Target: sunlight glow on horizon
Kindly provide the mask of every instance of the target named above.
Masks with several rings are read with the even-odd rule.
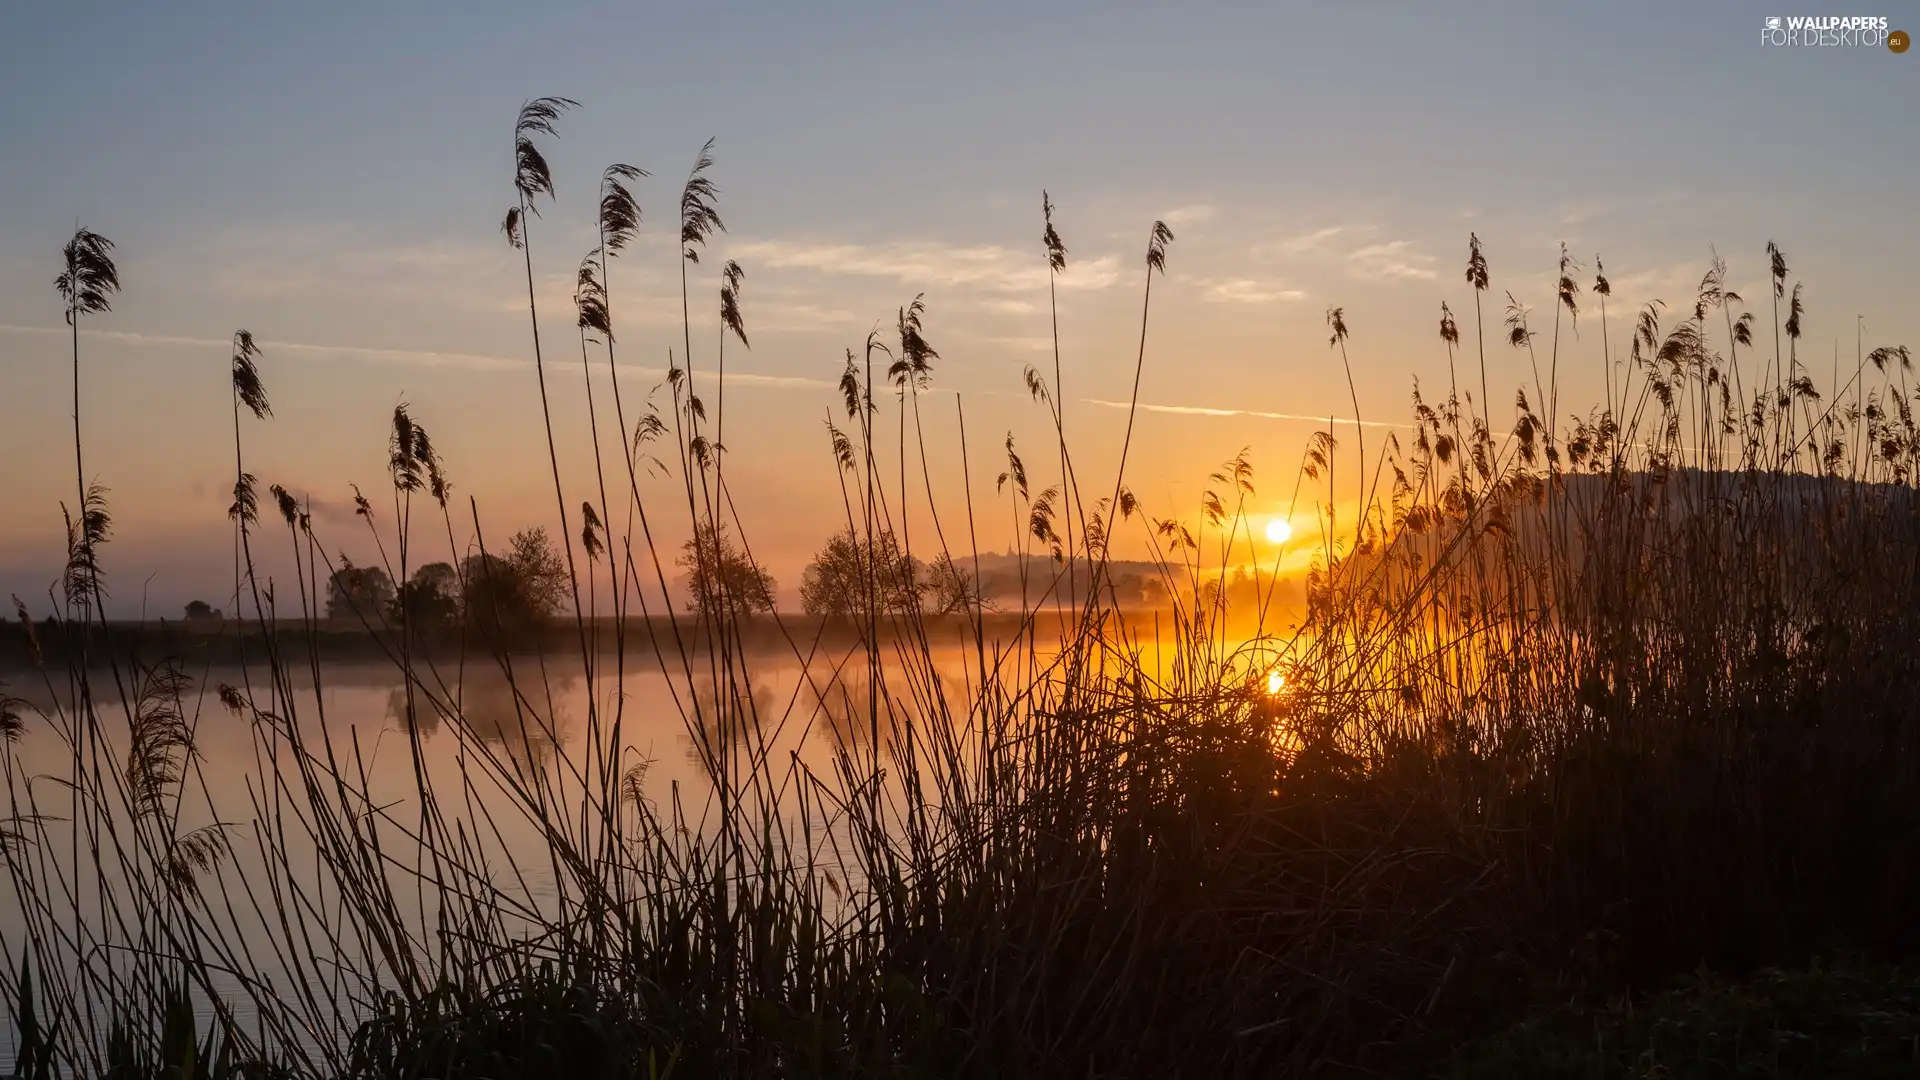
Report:
[[[0,543],[0,594],[41,595],[61,572],[76,380],[88,471],[112,492],[120,614],[231,590],[229,503],[235,466],[226,342],[239,326],[258,335],[275,418],[245,429],[246,472],[314,497],[332,548],[365,562],[379,556],[348,495],[384,475],[391,408],[408,400],[455,476],[469,536],[543,524],[572,543],[557,514],[591,488],[615,377],[633,410],[680,365],[707,391],[723,367],[712,306],[724,264],[743,266],[745,337],[724,352],[727,477],[755,551],[789,594],[843,515],[841,479],[818,425],[837,397],[845,352],[918,295],[941,358],[910,419],[928,426],[900,529],[916,538],[971,516],[1010,439],[1030,455],[1064,435],[1079,475],[1110,474],[1131,439],[1125,484],[1166,517],[1193,507],[1213,465],[1244,447],[1274,500],[1316,431],[1338,440],[1321,475],[1295,494],[1308,534],[1252,502],[1232,558],[1294,578],[1353,539],[1355,478],[1372,474],[1392,440],[1414,437],[1406,392],[1456,386],[1454,356],[1433,333],[1434,307],[1477,312],[1462,270],[1470,234],[1485,242],[1493,279],[1485,319],[1461,315],[1460,392],[1499,435],[1516,391],[1580,412],[1607,396],[1629,313],[1656,299],[1686,311],[1711,257],[1726,252],[1728,292],[1766,294],[1766,243],[1777,239],[1808,286],[1806,349],[1845,351],[1864,315],[1869,347],[1920,339],[1906,296],[1920,220],[1900,213],[1915,146],[1817,120],[1911,91],[1915,58],[1756,47],[1750,10],[1732,2],[1567,9],[1520,19],[1493,10],[1405,11],[1390,38],[1358,52],[1300,46],[1372,35],[1374,16],[1343,6],[1269,5],[1194,18],[1171,7],[1087,13],[874,8],[851,35],[811,10],[620,12],[559,3],[529,40],[501,36],[493,21],[398,8],[370,35],[361,16],[327,7],[177,15],[113,0],[111,17],[79,21],[25,6],[0,37],[0,105],[15,136],[0,231],[0,392],[15,406],[0,437]],[[576,357],[575,255],[597,241],[593,179],[614,159],[645,164],[657,175],[634,185],[648,222],[611,270],[619,353]],[[583,103],[543,145],[558,182],[529,261],[497,231],[512,179],[505,138],[525,97],[554,91]],[[1801,140],[1790,156],[1739,128],[1701,130],[1655,174],[1637,168],[1644,121],[1704,82]],[[113,238],[127,288],[73,340],[51,281],[70,230],[82,222]],[[1561,331],[1555,364],[1501,344],[1498,296],[1530,305],[1547,333],[1562,241],[1581,262],[1578,321]],[[691,264],[670,225],[684,170],[710,136],[727,229]],[[1549,57],[1568,86],[1606,81],[1621,47],[1639,48],[1654,76],[1586,98],[1574,123],[1522,58]],[[1025,543],[1025,511],[982,502],[972,543],[999,552]],[[645,92],[706,77],[712,62],[681,44],[726,39],[738,70],[696,98]],[[1141,242],[1160,218],[1176,233],[1143,319]],[[1055,274],[1038,240],[1044,190],[1069,255]],[[1352,326],[1351,356],[1330,353],[1321,312],[1339,305]],[[86,57],[116,57],[51,101],[38,91]],[[1607,312],[1587,276],[1601,254],[1611,281]],[[1044,377],[1053,415],[1019,381],[1030,365]],[[1114,533],[1131,558],[1152,545],[1132,524]],[[862,158],[873,130],[891,131],[892,153]],[[1163,133],[1158,153],[1137,152],[1142,122]],[[1132,77],[1151,45],[1165,79]],[[1459,93],[1458,67],[1480,60],[1484,76]],[[536,373],[533,332],[559,343]],[[671,519],[659,542],[680,544],[689,524]],[[568,493],[550,476],[550,440]],[[1312,94],[1313,110],[1274,110]]]

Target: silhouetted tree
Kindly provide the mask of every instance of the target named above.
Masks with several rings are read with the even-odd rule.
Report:
[[[481,629],[500,645],[525,642],[551,618],[564,610],[571,587],[565,564],[544,527],[532,527],[513,536],[506,555],[476,554],[464,559],[459,576],[461,589],[460,612],[467,624]]]
[[[198,622],[219,620],[223,618],[223,613],[202,600],[197,599],[185,605],[184,614],[186,619],[191,622]]]
[[[326,612],[329,619],[376,622],[389,611],[395,595],[394,585],[385,570],[379,567],[358,567],[344,561],[342,566],[331,575],[327,588]]]
[[[564,608],[570,595],[571,579],[561,554],[543,525],[518,531],[511,539],[507,559],[520,581],[529,610],[542,619],[559,614]]]
[[[400,586],[389,613],[390,620],[396,623],[403,621],[414,627],[437,627],[449,624],[458,616],[460,605],[460,588],[458,575],[451,563],[435,562],[420,566],[406,583]]]
[[[710,523],[698,526],[696,536],[685,543],[676,563],[681,569],[681,581],[688,591],[687,610],[707,617],[725,611],[737,617],[773,611],[777,583],[769,572],[755,563],[747,553],[735,547],[724,531],[716,531]]]
[[[996,605],[986,599],[971,573],[957,566],[947,553],[942,553],[929,567],[923,588],[927,597],[929,609],[935,613],[946,614],[992,610]]]
[[[902,551],[894,535],[889,530],[878,535],[871,546],[850,531],[834,534],[803,572],[801,591],[803,610],[814,616],[845,617],[866,611],[869,594],[880,612],[909,611],[915,606],[925,572],[924,564]]]

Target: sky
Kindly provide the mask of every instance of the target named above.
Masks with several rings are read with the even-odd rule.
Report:
[[[1494,277],[1485,315],[1493,339],[1510,289],[1546,332],[1561,242],[1590,272],[1597,253],[1614,285],[1607,334],[1592,296],[1562,333],[1561,412],[1586,413],[1635,307],[1656,297],[1684,307],[1716,250],[1764,326],[1765,244],[1777,241],[1807,293],[1807,353],[1920,341],[1920,229],[1910,197],[1920,157],[1906,112],[1920,97],[1920,51],[1762,46],[1763,8],[1749,3],[1394,5],[1390,4],[648,4],[4,5],[0,17],[0,587],[42,610],[62,557],[61,502],[73,502],[71,344],[52,282],[76,225],[112,238],[124,286],[111,312],[82,321],[80,395],[87,472],[108,489],[117,529],[107,557],[115,614],[174,615],[188,598],[231,599],[234,454],[227,344],[236,328],[254,332],[275,417],[241,424],[247,471],[311,498],[327,550],[376,557],[349,484],[369,492],[391,531],[384,443],[397,402],[430,430],[457,488],[453,547],[473,542],[474,507],[490,544],[531,523],[558,528],[520,260],[497,228],[512,194],[511,123],[526,98],[559,94],[581,102],[546,144],[558,196],[531,225],[539,325],[569,519],[597,485],[570,280],[593,238],[593,198],[602,167],[627,161],[653,174],[636,188],[647,224],[612,269],[620,382],[629,424],[670,361],[685,361],[674,214],[682,181],[709,137],[725,226],[689,272],[693,369],[712,410],[720,266],[738,260],[749,348],[727,347],[726,471],[746,536],[791,598],[805,561],[845,515],[826,429],[844,356],[918,294],[939,360],[919,405],[930,475],[909,466],[913,531],[939,530],[964,550],[969,489],[981,548],[1005,550],[1018,514],[995,485],[1011,434],[1040,487],[1059,480],[1051,426],[1022,383],[1029,363],[1055,381],[1040,194],[1049,191],[1070,259],[1057,284],[1063,419],[1089,499],[1112,490],[1140,348],[1146,240],[1156,219],[1176,234],[1152,293],[1126,482],[1150,515],[1194,519],[1210,472],[1245,448],[1257,470],[1249,513],[1295,520],[1289,566],[1310,558],[1314,492],[1293,496],[1305,440],[1331,417],[1344,454],[1354,453],[1354,396],[1373,456],[1409,414],[1413,389],[1444,396],[1449,362],[1435,329],[1445,300],[1471,339],[1473,294],[1461,278],[1470,231],[1483,239]],[[1533,378],[1524,356],[1499,345],[1487,353],[1496,420]],[[1800,14],[1876,15],[1920,31],[1920,4],[1808,8]],[[601,439],[617,447],[604,352],[592,351]],[[1355,392],[1327,341],[1326,310],[1344,308]],[[649,481],[668,543],[685,532],[666,481]]]

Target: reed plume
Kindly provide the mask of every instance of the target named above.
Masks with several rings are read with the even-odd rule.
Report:
[[[1343,307],[1334,307],[1327,310],[1326,321],[1330,329],[1329,348],[1337,348],[1341,355],[1355,413],[1356,437],[1358,447],[1360,500],[1358,505],[1356,529],[1365,524],[1369,510],[1368,480],[1366,474],[1367,456],[1365,452],[1364,428],[1357,400],[1357,386],[1354,379],[1346,347],[1349,331],[1345,321]]]
[[[1563,240],[1560,245],[1555,314],[1551,352],[1548,395],[1548,454],[1550,465],[1558,461],[1555,434],[1557,427],[1559,327],[1561,310],[1566,310],[1577,335],[1580,287],[1572,276],[1583,269],[1569,251]]]
[[[578,577],[573,572],[573,546],[566,498],[559,468],[544,369],[531,255],[529,217],[539,216],[539,197],[554,198],[554,183],[548,162],[535,141],[536,136],[558,137],[556,122],[566,112],[578,107],[578,102],[563,97],[549,96],[526,102],[517,115],[513,136],[514,181],[517,201],[509,211],[502,228],[511,243],[523,256],[536,373],[552,476],[561,526],[561,542],[573,584],[576,627],[586,653],[586,631],[579,601]]]
[[[78,520],[63,508],[66,530],[68,557],[63,577],[63,591],[68,604],[83,611],[97,613],[106,596],[105,580],[98,549],[111,537],[112,521],[104,487],[96,483],[89,486]]]
[[[716,463],[716,487],[724,492],[723,476],[725,443],[724,425],[725,413],[725,345],[729,332],[735,337],[743,348],[751,348],[744,326],[744,316],[739,302],[745,272],[735,260],[728,260],[722,268],[719,312],[721,323],[719,339],[717,345],[717,389],[715,443],[721,456]]]
[[[680,241],[682,252],[680,268],[683,314],[684,361],[689,375],[689,394],[693,393],[691,378],[693,362],[690,335],[690,310],[686,266],[699,263],[700,255],[714,233],[727,231],[717,208],[718,189],[706,172],[714,165],[712,150],[715,140],[710,138],[703,146],[683,186],[680,201]]]
[[[1604,407],[1607,414],[1617,418],[1621,406],[1615,402],[1613,383],[1614,362],[1610,349],[1607,302],[1611,295],[1611,282],[1607,277],[1600,257],[1596,252],[1594,266],[1594,280],[1590,290],[1599,298],[1602,335],[1602,364]]]
[[[639,512],[643,533],[650,538],[651,532],[644,507],[640,505],[636,466],[641,430],[636,426],[632,445],[626,445],[628,437],[618,369],[611,292],[610,261],[634,241],[643,222],[643,210],[630,185],[651,175],[644,169],[624,162],[608,166],[602,173],[596,223],[598,237],[599,273],[593,284],[598,303],[599,323],[591,328],[602,335],[626,474],[629,481],[629,523],[634,512]],[[636,572],[630,563],[616,563],[609,569],[614,588],[616,665],[624,666],[626,654],[626,591]],[[596,458],[596,474],[601,488],[603,521],[611,517],[598,450],[597,417],[592,408],[592,380],[589,372],[586,381]],[[617,744],[625,706],[617,704],[613,732]],[[656,571],[664,590],[664,575],[655,559]],[[659,425],[658,417],[649,413],[647,418]]]
[[[1156,220],[1151,228],[1145,256],[1145,274],[1140,335],[1135,370],[1129,402],[1127,423],[1116,471],[1114,494],[1108,501],[1109,506],[1117,504],[1119,493],[1124,484],[1124,473],[1131,446],[1131,438],[1138,409],[1139,389],[1143,371],[1152,283],[1156,273],[1164,275],[1167,246],[1174,240],[1174,234],[1164,221]],[[1091,589],[1089,601],[1090,608],[1101,587],[1108,561],[1107,551],[1103,548]]]
[[[231,404],[234,438],[235,466],[234,498],[228,513],[235,523],[235,575],[233,605],[238,614],[243,580],[252,583],[250,532],[258,517],[257,479],[245,469],[240,415],[244,408],[259,421],[271,417],[272,411],[257,363],[262,354],[249,329],[239,329],[232,336],[230,362]],[[263,617],[258,590],[253,588],[256,615]]]
[[[1474,291],[1476,322],[1476,334],[1482,381],[1481,412],[1491,427],[1491,400],[1488,393],[1484,341],[1484,329],[1481,296],[1488,288],[1490,280],[1488,264],[1476,233],[1470,233],[1469,244],[1469,258],[1465,271],[1465,279]]]
[[[1085,531],[1084,508],[1080,502],[1077,483],[1073,477],[1064,428],[1065,393],[1063,382],[1057,300],[1058,277],[1067,267],[1068,251],[1053,219],[1054,206],[1047,191],[1043,189],[1043,244],[1048,266],[1050,329],[1055,374],[1050,409],[1054,423],[1059,452],[1062,488],[1068,500],[1070,512],[1065,515],[1067,531],[1066,548],[1070,561],[1076,549],[1073,535],[1074,517],[1080,515],[1083,535]],[[1070,562],[1068,569],[1069,605],[1077,608],[1076,581]]]
[[[120,290],[121,284],[117,267],[112,257],[113,242],[101,235],[81,226],[63,248],[64,268],[56,279],[56,289],[65,303],[65,319],[70,329],[72,348],[74,445],[78,499],[76,505],[83,521],[76,535],[84,538],[92,533],[85,525],[97,487],[88,484],[83,465],[80,396],[80,369],[79,330],[82,316],[110,312],[112,299]]]

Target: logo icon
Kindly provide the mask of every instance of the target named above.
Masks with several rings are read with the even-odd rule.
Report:
[[[1766,17],[1765,22],[1765,29],[1772,31],[1776,31],[1781,29],[1782,21],[1781,17]]]
[[[1891,52],[1898,54],[1902,54],[1908,51],[1911,41],[1909,33],[1903,30],[1891,32],[1887,37],[1887,45]]]

